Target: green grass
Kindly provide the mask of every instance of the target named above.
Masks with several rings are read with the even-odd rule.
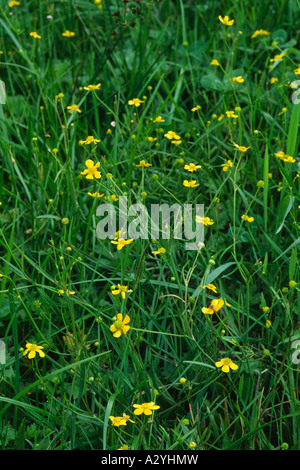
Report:
[[[126,444],[133,450],[188,450],[192,441],[196,450],[269,450],[300,449],[299,368],[294,358],[296,340],[300,340],[299,253],[300,232],[299,135],[300,104],[293,104],[291,83],[297,80],[299,32],[294,20],[300,12],[296,0],[218,2],[165,1],[139,2],[70,0],[45,1],[21,0],[19,5],[9,7],[6,0],[0,7],[0,46],[1,78],[6,84],[6,104],[0,105],[0,338],[6,343],[6,363],[0,366],[0,449],[115,450]],[[128,197],[128,204],[204,204],[205,215],[215,223],[204,227],[204,246],[199,252],[186,250],[184,239],[176,239],[171,226],[171,239],[139,239],[119,250],[108,240],[97,239],[97,207],[111,195]],[[130,316],[129,331],[116,339],[110,329],[118,312]],[[88,180],[82,175],[87,159],[100,163],[101,179]],[[133,405],[152,401],[160,407],[151,416],[135,415]],[[44,347],[45,357],[28,358],[24,353],[28,342]],[[239,368],[225,374],[214,363],[229,357]],[[216,298],[227,299],[221,309],[211,315],[201,312]],[[123,426],[114,426],[109,416],[120,417],[125,413],[132,419]],[[111,292],[118,283],[133,291],[123,298]],[[181,137],[177,146],[164,136],[170,129]],[[222,25],[217,16],[234,18],[233,26]],[[296,160],[290,163],[275,156],[280,151]],[[191,174],[183,166],[193,163],[202,167]],[[185,179],[199,182],[196,188],[187,188],[182,184]],[[127,103],[136,97],[144,102],[137,108]],[[81,111],[70,114],[67,107],[75,103]],[[152,164],[147,169],[136,166],[142,159]],[[101,142],[82,145],[89,135]],[[100,90],[88,91],[83,88],[101,83]],[[251,37],[255,31],[262,29],[271,34]],[[231,79],[242,75],[244,82],[234,85]],[[76,33],[72,38],[61,36],[66,29]],[[225,172],[222,167],[229,159],[233,164]],[[101,199],[91,197],[88,192],[104,194]],[[238,118],[228,118],[225,111],[233,111]],[[152,254],[162,246],[167,252],[157,255]],[[213,283],[217,293],[202,286]],[[243,214],[255,219],[251,222],[242,219]],[[234,145],[249,147],[244,153]],[[105,201],[118,209],[118,202]],[[58,294],[61,289],[75,294]],[[215,58],[221,66],[209,64]],[[29,36],[35,31],[41,39]]]

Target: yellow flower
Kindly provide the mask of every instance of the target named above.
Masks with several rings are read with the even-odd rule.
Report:
[[[171,141],[172,144],[176,145],[180,145],[182,141],[180,140],[174,140],[176,141]]]
[[[254,38],[261,35],[270,35],[270,33],[269,32],[262,29],[258,30],[257,30],[252,34],[251,38]]]
[[[234,111],[226,111],[226,114],[228,118],[238,118],[238,115],[234,114]]]
[[[124,425],[124,427],[127,423],[126,419],[123,417],[119,417],[109,416],[109,418],[112,422],[112,425],[118,427],[121,425]]]
[[[133,99],[128,101],[129,106],[130,105],[133,105],[137,107],[139,107],[141,103],[145,102],[140,100],[141,99],[135,98]]]
[[[217,293],[217,289],[215,285],[214,287],[214,285],[210,283],[210,284],[204,286],[200,286],[202,287],[202,289],[208,288],[207,289],[211,290],[215,293]]]
[[[180,383],[183,384],[188,380],[184,377],[181,377],[179,380]]]
[[[20,5],[20,2],[15,0],[11,0],[8,4],[9,7],[11,8],[11,7]]]
[[[201,217],[197,215],[196,214],[195,221],[196,219],[196,223],[201,223],[205,225],[205,226],[209,225],[213,225],[215,222],[211,219],[208,217]]]
[[[294,163],[296,161],[293,157],[286,155],[285,154],[285,158],[284,161],[288,163]]]
[[[218,60],[214,59],[210,62],[210,65],[216,66],[220,66],[220,62],[219,64]]]
[[[67,110],[68,109],[70,114],[74,113],[75,112],[81,113],[82,112],[79,108],[78,105],[74,104],[70,106],[67,106]]]
[[[284,152],[282,151],[278,151],[280,152],[275,153],[275,156],[285,162],[292,163],[294,163],[296,160],[291,156],[284,154]]]
[[[218,311],[222,308],[224,304],[224,300],[221,298],[219,299],[214,299],[212,300],[210,305],[208,308],[204,307],[202,308],[202,312],[205,314],[212,314]]]
[[[295,75],[300,75],[300,67],[299,67],[295,69],[294,72]]]
[[[215,366],[218,367],[222,367],[222,371],[226,373],[227,373],[231,370],[229,369],[236,370],[238,369],[237,363],[236,365],[230,358],[224,358],[220,361],[215,363]]]
[[[64,94],[62,93],[58,93],[60,94],[56,95],[56,98],[58,102],[62,102],[61,101],[64,96]]]
[[[270,81],[271,84],[273,84],[278,81],[278,78],[274,77],[272,77]]]
[[[117,449],[118,450],[130,450],[130,447],[128,445],[124,444],[124,445]]]
[[[250,147],[239,146],[238,144],[234,143],[233,145],[242,152],[243,152],[243,153],[247,151]]]
[[[122,417],[116,416],[118,417],[110,416],[109,415],[109,419],[111,419],[112,423],[112,425],[118,427],[121,425],[126,425],[128,420],[129,421],[133,423],[135,422],[131,420],[129,415],[126,415],[124,412]]]
[[[282,54],[278,54],[273,57],[275,58],[271,58],[270,61],[271,62],[282,61],[286,54],[284,53],[280,53]]]
[[[266,320],[266,328],[270,328],[272,324],[270,320]]]
[[[37,32],[32,32],[31,31],[30,36],[36,39],[41,39],[41,38],[40,34],[39,36]]]
[[[104,192],[103,194],[97,193],[99,192],[92,193],[88,192],[88,196],[89,194],[90,196],[96,198],[94,197],[101,198],[104,196]]]
[[[137,404],[134,404],[133,407],[136,408],[134,412],[135,415],[140,415],[144,413],[144,414],[148,416],[152,415],[152,411],[156,410],[160,408],[161,407],[157,405],[156,406],[154,402],[150,402],[148,403],[142,403],[141,405]]]
[[[202,106],[198,105],[197,106],[192,108],[191,111],[194,112],[198,110],[199,109],[201,109],[201,107]]]
[[[223,19],[222,16],[217,17],[219,18],[219,19],[222,23],[223,24],[229,26],[230,26],[234,23],[234,19],[230,20],[229,21],[229,17],[226,15]]]
[[[227,163],[222,164],[221,166],[223,167],[223,171],[226,172],[233,166],[233,162],[231,160],[227,160]]]
[[[157,140],[158,139],[150,136],[145,138],[150,142],[153,142]]]
[[[189,444],[189,448],[192,449],[196,447],[196,443],[193,441],[192,440]]]
[[[82,175],[86,175],[86,179],[93,179],[94,177],[97,179],[101,178],[101,174],[97,169],[100,165],[100,163],[98,161],[95,165],[94,162],[92,160],[88,159],[85,163],[85,165],[88,167],[82,172],[81,173]]]
[[[196,171],[201,168],[201,165],[196,165],[193,163],[189,163],[191,164],[186,164],[184,167],[187,171],[192,172]]]
[[[163,120],[161,116],[156,117],[153,121],[153,123],[161,122],[165,122],[165,120]]]
[[[100,139],[96,139],[92,136],[88,136],[86,140],[84,142],[83,140],[79,141],[79,144],[82,145],[88,145],[92,143],[96,144],[95,145],[99,142],[100,142]]]
[[[26,347],[25,352],[24,350],[23,355],[27,355],[28,353],[28,358],[31,359],[35,358],[36,354],[38,353],[39,356],[43,358],[44,356],[45,358],[45,353],[41,350],[45,348],[44,347],[36,345],[37,344],[27,343],[25,347]]]
[[[164,137],[165,137],[170,140],[174,139],[176,140],[180,140],[180,136],[179,136],[173,131],[169,130],[165,135],[164,133]]]
[[[139,162],[140,163],[135,166],[138,167],[148,167],[152,166],[152,164],[144,162],[146,161],[144,160],[142,160]]]
[[[82,87],[85,89],[83,90],[92,91],[99,90],[101,85],[99,82],[97,85],[91,85],[91,84],[86,87]]]
[[[133,239],[130,239],[126,240],[123,238],[118,238],[118,240],[112,240],[111,243],[117,245],[117,250],[122,250],[123,247],[127,245],[132,243],[133,241]]]
[[[192,188],[198,186],[199,186],[200,183],[196,184],[196,180],[190,180],[192,181],[184,180],[183,183],[184,186],[187,187]]]
[[[123,332],[125,335],[131,327],[127,324],[130,322],[130,317],[126,314],[124,319],[123,321],[123,316],[121,313],[117,313],[117,320],[111,325],[110,330],[115,338],[119,338]]]
[[[133,292],[132,290],[128,290],[128,288],[127,286],[118,284],[118,289],[114,289],[110,292],[114,295],[122,294],[121,295],[121,296],[124,300],[125,298],[125,294]]]
[[[105,200],[111,201],[115,202],[118,201],[118,197],[114,195],[109,195],[111,196],[105,196]]]
[[[61,34],[63,35],[61,36],[67,37],[71,37],[75,36],[75,33],[68,30],[67,30]]]
[[[242,215],[241,219],[250,223],[254,221],[254,217],[250,217],[246,215]]]
[[[58,291],[59,295],[67,294],[65,295],[73,295],[77,292],[74,291],[65,290],[67,291],[65,291],[62,289],[61,289]]]
[[[244,81],[243,77],[241,76],[236,76],[238,77],[234,77],[233,76],[232,81],[234,85],[238,83],[243,83]]]
[[[166,249],[162,247],[160,248],[156,251],[152,251],[151,253],[156,255],[157,254],[166,253]]]

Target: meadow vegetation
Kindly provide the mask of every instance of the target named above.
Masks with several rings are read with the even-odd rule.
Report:
[[[0,366],[0,449],[99,450],[271,450],[300,448],[299,372],[298,357],[300,308],[298,247],[300,240],[300,161],[298,157],[300,102],[299,0],[205,0],[151,0],[2,0],[0,7],[0,79],[5,83],[6,101],[0,105],[0,338],[6,345],[5,361]],[[193,221],[204,226],[204,242],[197,251],[186,249],[185,240],[172,236],[164,238],[162,227],[158,238],[127,238],[116,232],[114,239],[97,238],[97,207],[102,204],[117,206],[120,196],[126,196],[129,204],[204,204],[204,216]]]

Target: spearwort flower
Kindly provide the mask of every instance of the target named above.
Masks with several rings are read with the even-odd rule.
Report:
[[[171,131],[168,131],[165,135],[164,133],[164,137],[165,137],[170,140],[174,139],[176,140],[180,140],[180,136],[175,133],[176,132],[169,130]]]
[[[270,35],[270,32],[266,31],[262,29],[258,30],[256,30],[251,36],[251,38],[257,38],[255,37],[263,35],[267,36],[265,35]]]
[[[101,86],[101,85],[99,82],[97,85],[93,85],[91,84],[85,87],[84,88],[83,86],[84,90],[91,91],[99,90]]]
[[[126,285],[122,285],[118,284],[118,289],[115,289],[111,290],[111,293],[114,295],[118,295],[119,293],[124,300],[125,298],[125,294],[133,292],[132,290],[128,290],[128,287]]]
[[[183,184],[186,187],[193,188],[197,186],[199,186],[200,183],[196,184],[196,180],[190,180],[192,181],[185,180],[184,179]]]
[[[202,308],[202,312],[205,314],[212,314],[218,311],[222,308],[224,304],[224,300],[221,298],[219,299],[213,299],[209,307],[208,308],[204,307]]]
[[[149,167],[153,165],[149,163],[148,162],[147,164],[145,160],[142,160],[139,162],[140,163],[135,166],[138,167]]]
[[[234,111],[226,111],[226,114],[228,118],[238,118],[238,115],[234,114]]]
[[[96,139],[92,136],[88,136],[86,140],[84,142],[83,140],[79,141],[79,144],[82,145],[88,145],[92,143],[96,144],[95,145],[100,142],[100,139]]]
[[[201,107],[202,106],[198,105],[197,106],[192,108],[191,111],[194,112],[198,110],[199,109],[201,109]]]
[[[201,168],[201,165],[196,165],[193,163],[189,163],[191,164],[186,164],[184,167],[187,171],[192,172],[196,171]]]
[[[241,218],[243,218],[241,219],[250,223],[254,221],[254,217],[250,217],[244,214]]]
[[[130,105],[133,105],[137,107],[139,107],[141,103],[145,102],[137,98],[135,98],[133,99],[128,101],[129,106]]]
[[[75,36],[75,32],[72,32],[68,30],[66,30],[66,31],[62,33],[62,36],[70,38],[71,37]]]
[[[144,414],[148,416],[152,415],[152,411],[156,410],[160,408],[161,407],[157,405],[156,406],[154,402],[150,402],[148,403],[143,403],[139,405],[140,404],[134,404],[133,407],[136,408],[134,412],[135,415],[140,415],[144,413]]]
[[[229,17],[226,15],[223,19],[221,15],[219,15],[218,19],[219,17],[219,19],[222,23],[223,24],[229,26],[230,26],[234,23],[234,19],[230,20],[229,21]]]
[[[196,219],[196,223],[201,223],[205,225],[205,226],[209,225],[213,225],[215,222],[211,219],[208,217],[201,217],[197,215],[196,214],[195,221]]]
[[[166,251],[166,249],[162,247],[161,248],[157,249],[159,250],[153,251],[151,253],[156,255],[157,254],[165,253]]]
[[[61,289],[58,291],[59,295],[64,295],[64,294],[69,295],[73,295],[77,292],[74,291],[65,290],[67,291],[65,291],[62,289]]]
[[[244,81],[244,80],[242,76],[236,76],[238,77],[234,77],[232,78],[232,82],[235,86],[238,83],[243,83]]]
[[[130,317],[126,314],[124,320],[123,319],[123,315],[119,312],[116,317],[117,317],[117,320],[111,325],[110,330],[115,338],[119,338],[123,332],[124,336],[128,331],[131,327],[127,324],[130,322]]]
[[[234,146],[242,152],[243,152],[243,153],[247,151],[250,147],[240,146],[238,144],[234,143]]]
[[[127,245],[132,243],[133,241],[133,239],[129,239],[127,240],[123,238],[118,238],[118,240],[112,240],[111,243],[117,245],[117,250],[122,250],[123,247]]]
[[[233,164],[234,163],[230,160],[227,160],[227,162],[221,165],[224,172],[226,172],[230,169],[228,168],[232,168]]]
[[[204,286],[200,286],[203,288],[201,289],[206,289],[206,288],[213,291],[215,293],[217,293],[217,289],[215,285],[214,287],[214,285],[210,283],[210,284]]]
[[[236,370],[238,369],[238,365],[233,362],[230,358],[224,358],[219,361],[215,363],[215,366],[219,368],[221,367],[223,372],[227,373],[231,370],[229,369]]]
[[[100,164],[98,161],[95,165],[94,162],[92,160],[88,159],[85,163],[85,164],[87,167],[81,174],[86,176],[86,179],[95,179],[93,178],[99,179],[101,178],[101,174],[98,170]]]
[[[68,109],[70,114],[73,114],[75,112],[82,113],[82,112],[79,108],[77,104],[72,104],[74,105],[67,106],[67,110]]]
[[[127,421],[134,423],[134,421],[130,419],[130,416],[124,413],[122,417],[119,416],[115,417],[113,416],[109,416],[109,420],[110,418],[112,422],[112,425],[118,427],[121,425],[127,425]]]
[[[31,31],[30,36],[36,39],[41,39],[41,36],[36,32],[32,32]]]
[[[25,352],[24,350],[23,355],[27,355],[28,353],[28,358],[31,359],[35,358],[36,354],[38,354],[41,358],[45,357],[45,353],[41,350],[45,348],[43,346],[39,346],[35,344],[29,343],[27,343],[25,347],[26,347]]]

